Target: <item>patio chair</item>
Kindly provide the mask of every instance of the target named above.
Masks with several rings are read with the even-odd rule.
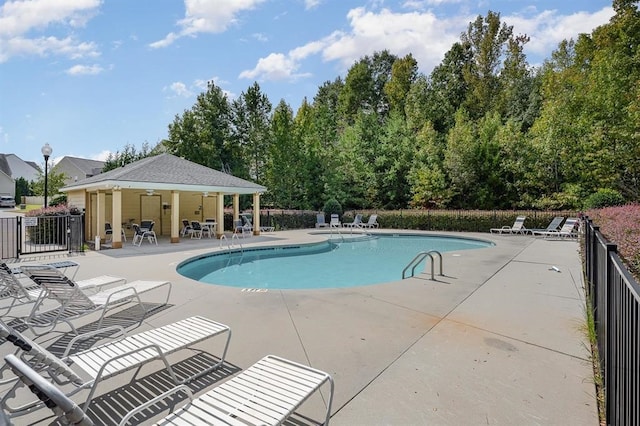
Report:
[[[343,223],[342,227],[354,228],[359,227],[357,228],[362,227],[362,214],[356,214],[356,215],[353,222],[349,223]]]
[[[526,220],[526,216],[518,216],[511,227],[509,226],[504,226],[500,228],[494,228],[490,229],[490,233],[507,234],[525,234],[529,232],[524,226],[524,221]]]
[[[362,223],[360,227],[363,228],[367,228],[371,229],[372,228],[378,228],[379,226],[378,222],[377,221],[377,214],[372,214],[366,223]]]
[[[542,236],[545,238],[577,238],[578,234],[577,232],[577,228],[579,225],[579,218],[567,218],[561,229],[557,230],[541,231],[534,231],[533,234],[535,236]]]
[[[333,228],[339,228],[342,226],[340,221],[339,219],[339,215],[337,214],[331,214],[330,227]]]
[[[109,222],[105,222],[105,234],[108,238],[105,240],[110,241],[112,240],[113,230],[112,226]],[[123,228],[121,228],[121,234],[123,241],[127,242],[126,235],[126,234]]]
[[[8,363],[21,380],[25,365],[29,365],[31,370],[38,369],[47,373],[51,381],[59,385],[71,385],[71,390],[60,394],[67,398],[85,389],[90,389],[81,409],[86,411],[90,405],[101,381],[142,366],[154,360],[161,360],[175,385],[187,383],[210,372],[219,368],[224,363],[232,332],[228,326],[201,316],[194,316],[170,324],[131,335],[122,337],[104,344],[70,355],[58,357],[20,333],[0,322],[0,336],[17,346],[26,355],[20,358],[26,364],[15,370],[13,366],[20,365],[15,354],[7,355]],[[187,377],[179,378],[166,357],[176,352],[190,348],[204,341],[226,333],[226,339],[219,361],[202,369]],[[42,403],[34,400],[15,405],[9,405],[9,400],[14,396],[20,385],[19,380],[4,396],[1,403],[10,414],[22,415],[41,407]]]
[[[190,223],[187,219],[183,219],[182,221],[183,227],[181,231],[181,236],[183,237],[187,235],[192,233],[193,229]]]
[[[155,232],[153,229],[153,223],[151,223],[150,228],[144,228],[137,224],[131,224],[134,230],[133,245],[141,246],[142,242],[146,238],[150,244],[154,242],[157,246],[157,238]]]
[[[238,220],[234,220],[234,234],[239,234],[244,238],[246,233],[250,236],[252,235],[252,228],[244,224],[243,223],[242,219],[236,219]]]
[[[54,269],[43,265],[22,266],[22,272],[46,291],[46,297],[42,297],[37,301],[29,315],[21,319],[34,334],[40,336],[55,329],[58,324],[65,323],[70,327],[73,333],[78,334],[72,321],[90,314],[99,313],[98,328],[100,328],[107,312],[128,302],[137,301],[143,312],[140,319],[141,324],[148,312],[139,296],[150,291],[163,288],[167,289],[166,297],[160,306],[165,306],[168,302],[172,286],[170,281],[152,281],[138,280],[106,288],[102,287],[91,293],[71,279]],[[39,311],[45,300],[55,301],[60,306]],[[45,332],[37,332],[36,328],[40,329],[45,328]]]
[[[235,425],[279,425],[284,423],[288,417],[312,395],[328,382],[330,393],[323,425],[329,425],[335,383],[330,375],[322,371],[273,355],[268,355],[235,377],[211,389],[195,399],[189,387],[182,385],[168,391],[139,406],[125,415],[119,425],[126,425],[131,418],[149,408],[157,405],[176,394],[182,392],[186,394],[189,400],[186,404],[155,424],[160,425],[186,424]],[[63,392],[36,372],[27,364],[12,355],[6,355],[6,362],[25,385],[34,393],[48,402],[47,406],[65,423],[83,425],[93,424],[84,410],[79,407]]]
[[[200,222],[195,221],[191,221],[191,230],[192,228],[191,235],[191,239],[198,238],[196,239],[201,239],[202,237],[202,232],[203,234],[202,228],[199,223]]]
[[[317,228],[322,228],[327,227],[330,225],[325,221],[325,217],[324,213],[318,213],[317,216],[317,218],[315,226]]]

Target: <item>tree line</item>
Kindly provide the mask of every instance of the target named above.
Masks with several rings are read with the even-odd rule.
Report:
[[[282,99],[274,106],[256,82],[234,99],[229,99],[222,89],[210,81],[207,90],[199,95],[191,108],[176,116],[168,126],[168,137],[153,148],[145,146],[140,153],[130,146],[108,158],[106,170],[157,152],[167,152],[266,186],[263,205],[296,209],[321,209],[328,200],[337,200],[345,209],[452,208],[496,209],[530,208],[539,209],[580,209],[587,200],[600,196],[627,201],[639,200],[640,191],[640,14],[635,0],[614,0],[612,20],[589,33],[561,42],[541,66],[532,67],[523,51],[529,39],[501,21],[499,12],[477,17],[429,75],[421,74],[411,53],[401,58],[385,50],[362,58],[351,66],[345,77],[322,83],[312,101],[305,98],[296,112]]]

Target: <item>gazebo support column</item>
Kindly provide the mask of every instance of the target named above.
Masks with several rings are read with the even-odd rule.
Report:
[[[217,223],[216,228],[216,238],[220,239],[224,233],[224,193],[218,192],[216,198],[216,219]]]
[[[179,218],[180,210],[179,200],[180,198],[180,193],[177,191],[171,191],[171,206],[170,204],[171,211],[170,217],[171,223],[171,235],[170,239],[171,243],[177,243],[181,240],[179,239],[180,227],[180,216]]]
[[[105,240],[105,219],[106,199],[106,195],[104,191],[98,190],[96,200],[96,224],[95,235],[99,237],[102,244]]]
[[[119,187],[115,187],[112,192],[112,236],[112,248],[117,249],[123,247],[122,238],[122,192]]]
[[[253,235],[260,236],[260,193],[254,193],[253,196]]]
[[[240,201],[240,197],[238,193],[234,193],[236,194],[233,194],[233,219],[234,223],[239,219]]]

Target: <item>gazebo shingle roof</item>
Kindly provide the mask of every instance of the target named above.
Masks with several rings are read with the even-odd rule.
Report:
[[[257,184],[192,162],[166,153],[145,158],[116,169],[90,177],[60,189],[64,191],[79,189],[98,189],[117,185],[123,188],[179,189],[184,190],[199,191],[249,193],[266,192],[266,187]]]

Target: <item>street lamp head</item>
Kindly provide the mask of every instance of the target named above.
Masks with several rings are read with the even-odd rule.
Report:
[[[41,152],[45,158],[47,158],[51,155],[53,150],[49,144],[48,143],[44,143],[46,144],[41,148]]]

